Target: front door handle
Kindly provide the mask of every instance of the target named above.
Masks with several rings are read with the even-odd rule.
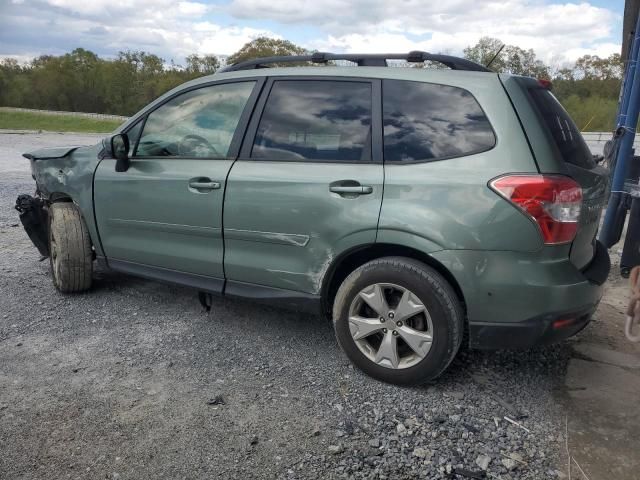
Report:
[[[331,193],[344,194],[356,194],[354,195],[371,194],[373,191],[373,187],[366,185],[361,185],[331,185],[329,189]]]
[[[212,180],[208,178],[197,178],[189,180],[189,188],[199,192],[211,190],[220,189],[221,187],[221,183]]]

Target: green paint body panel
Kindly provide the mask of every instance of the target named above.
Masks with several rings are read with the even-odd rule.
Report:
[[[383,164],[308,163],[238,160],[234,165],[229,176],[224,208],[225,242],[225,270],[228,279],[316,294],[320,291],[323,278],[333,259],[352,247],[374,243],[383,190]],[[329,191],[331,182],[351,178],[374,188],[371,194],[349,198]],[[279,235],[284,237],[294,235],[303,238],[308,238],[308,242],[272,241]],[[241,238],[234,232],[239,230],[245,232]],[[229,228],[233,234],[226,234]],[[263,232],[270,232],[267,238]]]
[[[603,292],[603,286],[599,286],[587,281],[568,258],[568,246],[563,247],[546,247],[538,252],[523,253],[519,252],[450,250],[434,252],[433,257],[440,262],[449,270],[465,293],[465,300],[469,322],[500,322],[517,323],[536,317],[543,313],[567,312],[576,311],[597,304]],[[558,255],[557,249],[564,249],[564,256]]]
[[[94,192],[95,209],[103,250],[108,258],[201,275],[223,278],[222,208],[224,193],[225,179],[232,164],[232,160],[185,159],[156,158],[133,160],[127,172],[115,172],[115,160],[105,159],[99,165],[95,175]],[[189,180],[203,176],[220,183],[220,188],[201,193],[189,188]]]
[[[197,79],[168,92],[122,125],[116,132],[125,132],[151,109],[184,89],[222,80],[288,76],[353,77],[423,81],[465,88],[477,99],[497,134],[494,148],[478,154],[429,162],[402,164],[256,161],[242,158],[222,160],[156,158],[133,159],[127,172],[115,173],[115,159],[98,160],[101,146],[65,151],[61,149],[34,152],[41,160],[31,160],[38,187],[46,198],[68,195],[81,209],[98,255],[111,259],[207,277],[319,295],[325,275],[344,252],[380,243],[409,248],[429,256],[449,272],[459,285],[470,322],[520,322],[552,311],[568,311],[598,304],[603,288],[588,281],[580,271],[591,259],[587,241],[595,235],[594,226],[580,231],[577,251],[572,245],[544,246],[536,224],[487,186],[492,179],[506,173],[560,173],[580,177],[587,200],[596,203],[606,195],[606,186],[595,172],[577,172],[560,162],[516,78],[489,73],[370,67],[298,67],[231,72]],[[372,193],[351,198],[328,191],[330,183],[342,180],[353,180],[372,187]],[[189,179],[203,177],[220,183],[222,188],[202,193],[189,190]]]

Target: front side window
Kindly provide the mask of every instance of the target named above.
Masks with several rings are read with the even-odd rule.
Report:
[[[371,84],[367,82],[358,82],[317,80],[279,80],[274,82],[259,124],[251,155],[252,158],[275,160],[371,161]]]
[[[136,156],[151,156],[222,158],[228,157],[230,145],[241,115],[256,82],[241,82],[208,86],[187,92],[170,100],[149,114],[141,135],[136,152]]]
[[[475,98],[467,91],[460,88],[443,85],[410,81],[383,80],[383,91],[384,159],[391,162],[406,161],[427,161],[466,155],[488,150],[495,145],[495,135],[487,118]]]

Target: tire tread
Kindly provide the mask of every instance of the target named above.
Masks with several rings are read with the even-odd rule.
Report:
[[[54,279],[54,283],[61,292],[68,293],[85,291],[90,288],[92,280],[92,271],[93,255],[90,237],[85,223],[78,209],[74,203],[53,203],[50,208],[51,221],[50,227],[56,239],[59,262],[59,267],[56,272],[52,261],[52,272]]]

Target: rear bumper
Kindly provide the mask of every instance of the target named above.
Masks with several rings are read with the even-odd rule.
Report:
[[[469,323],[469,343],[472,348],[490,349],[513,348],[527,348],[535,345],[555,343],[576,334],[588,324],[601,299],[610,267],[609,255],[605,247],[598,242],[593,260],[585,269],[579,271],[567,258],[559,258],[558,251],[549,250],[536,253],[494,252],[435,252],[434,257],[443,263],[458,281],[464,297]]]
[[[519,349],[528,348],[538,345],[546,345],[558,342],[576,334],[588,325],[598,304],[583,311],[548,314],[522,322],[514,323],[469,323],[469,344],[471,348],[484,349]]]

